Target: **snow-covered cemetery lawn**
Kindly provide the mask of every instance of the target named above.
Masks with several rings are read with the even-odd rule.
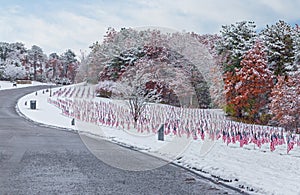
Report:
[[[180,108],[164,105],[151,104],[146,107],[146,114],[142,116],[144,120],[140,120],[134,129],[128,109],[124,101],[95,97],[93,86],[74,85],[65,87],[52,88],[50,98],[50,90],[42,90],[25,96],[19,100],[17,107],[21,114],[34,121],[48,125],[61,127],[98,137],[129,146],[131,146],[141,151],[173,162],[205,176],[238,188],[248,193],[259,194],[299,194],[300,168],[300,151],[298,135],[287,135],[278,128],[249,125],[233,122],[226,119],[221,110],[208,110]],[[157,134],[160,124],[164,124],[165,129],[164,133],[165,141],[158,141]],[[287,152],[287,142],[292,143],[288,137],[293,137],[293,149]],[[30,100],[36,100],[36,109],[31,109]],[[74,118],[75,125],[70,124]]]
[[[18,84],[14,85],[14,82],[6,81],[0,81],[0,90],[11,89],[13,89],[27,87],[39,85],[45,85],[45,83],[38,82],[36,81],[32,81],[31,84]]]

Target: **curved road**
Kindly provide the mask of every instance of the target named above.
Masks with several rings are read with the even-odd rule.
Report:
[[[188,171],[170,164],[153,170],[136,172],[123,170],[112,167],[104,163],[93,155],[87,148],[77,133],[44,127],[32,123],[21,117],[16,113],[15,108],[18,99],[25,94],[32,92],[43,87],[31,87],[27,88],[0,91],[0,194],[236,194],[237,192],[204,180]],[[133,155],[149,163],[158,163],[158,159],[127,149],[128,154]],[[102,140],[94,140],[98,145],[102,145],[107,148],[111,147],[115,150],[125,150],[121,147]],[[117,160],[122,161],[118,156],[111,156]]]

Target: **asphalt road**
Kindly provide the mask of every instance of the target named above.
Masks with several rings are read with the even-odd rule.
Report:
[[[192,173],[176,166],[169,164],[156,169],[145,171],[128,171],[116,168],[105,163],[100,160],[93,155],[83,142],[80,136],[76,133],[40,126],[29,121],[19,116],[15,110],[17,100],[25,94],[43,88],[41,87],[33,87],[14,90],[6,90],[0,91],[0,194],[114,194],[226,194],[237,194],[237,192],[203,179]],[[116,152],[110,153],[110,159],[116,159],[116,161],[126,162],[126,156],[130,156],[144,163],[161,163],[160,160],[141,153],[124,148],[106,141],[96,139],[88,142],[96,142],[96,146],[103,146],[103,155],[112,150],[122,152]]]

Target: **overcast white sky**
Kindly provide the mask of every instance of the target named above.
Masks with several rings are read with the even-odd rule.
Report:
[[[48,54],[54,52],[61,53],[70,48],[78,54],[80,50],[89,51],[89,46],[96,41],[101,41],[105,32],[108,27],[112,27],[119,29],[122,27],[137,27],[154,26],[171,28],[180,31],[195,32],[200,34],[213,33],[218,33],[223,25],[234,23],[238,21],[247,20],[255,21],[259,30],[269,24],[274,24],[279,20],[284,20],[292,25],[296,24],[300,24],[300,0],[188,0],[25,0],[10,0],[8,1],[1,1],[0,14],[0,41],[9,42],[23,42],[28,49],[34,44],[39,46]]]

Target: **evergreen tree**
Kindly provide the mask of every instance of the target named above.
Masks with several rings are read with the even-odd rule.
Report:
[[[76,74],[76,71],[78,67],[78,65],[75,53],[71,50],[69,48],[66,52],[61,55],[61,60],[63,68],[61,77],[66,80],[69,80],[64,82],[74,82]]]
[[[266,50],[268,61],[268,68],[276,75],[287,75],[287,71],[291,71],[294,59],[294,54],[292,34],[292,29],[290,25],[283,21],[279,21],[274,25],[270,25],[272,26],[267,25],[266,28],[261,31],[260,36],[264,43]]]
[[[297,25],[293,28],[293,32],[292,36],[293,40],[294,58],[294,61],[292,69],[294,73],[295,72],[300,71],[300,29],[299,25]]]
[[[33,80],[42,80],[43,68],[45,65],[46,59],[47,61],[47,57],[43,52],[43,51],[39,46],[33,45],[29,51],[28,52],[28,60],[30,64],[33,69],[33,71],[31,71],[32,77],[33,75]]]
[[[47,77],[51,77],[50,79],[54,80],[58,78],[60,74],[60,70],[61,62],[59,55],[56,53],[51,53],[49,56],[48,65],[48,69],[49,73],[52,73],[47,75],[49,76]]]
[[[10,51],[10,44],[5,42],[0,42],[0,65],[4,65],[3,64],[6,60],[8,58],[8,54]]]
[[[256,32],[255,30],[256,26],[254,22],[248,21],[241,21],[243,22],[238,22],[235,24],[228,25],[222,26],[221,35],[221,40],[217,42],[216,48],[219,54],[223,56],[224,60],[223,65],[224,72],[229,72],[227,71],[234,72],[236,68],[241,68],[241,67],[240,63],[242,59],[244,54],[251,48],[254,43],[255,38],[256,36]]]

